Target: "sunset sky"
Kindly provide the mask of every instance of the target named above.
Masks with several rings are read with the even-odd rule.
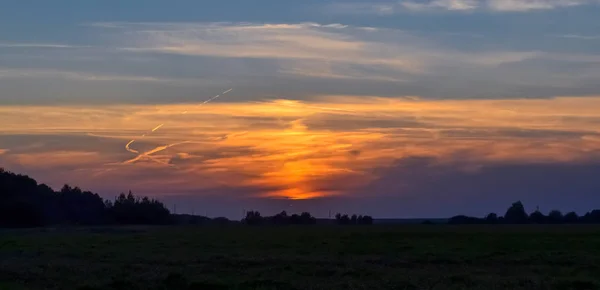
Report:
[[[159,198],[180,212],[239,218],[244,210],[256,209],[268,213],[309,211],[318,216],[327,216],[329,211],[368,214],[378,217],[445,217],[456,214],[483,215],[491,211],[502,213],[511,202],[522,199],[528,209],[575,211],[582,213],[600,205],[600,0],[429,0],[421,1],[297,0],[232,0],[172,1],[63,0],[57,1],[9,1],[0,12],[0,167],[31,176],[57,189],[66,182],[111,198],[124,190]]]

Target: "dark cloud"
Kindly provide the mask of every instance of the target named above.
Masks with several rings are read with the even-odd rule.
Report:
[[[594,204],[600,203],[600,180],[596,177],[600,169],[600,161],[585,163],[517,163],[475,166],[458,161],[449,164],[430,157],[414,157],[400,160],[392,167],[379,169],[375,173],[381,177],[367,186],[345,195],[309,200],[254,199],[249,197],[253,194],[263,192],[260,188],[240,188],[216,189],[207,197],[204,192],[192,193],[177,197],[164,197],[170,202],[179,204],[181,208],[187,207],[206,208],[214,215],[226,215],[233,218],[240,217],[242,209],[255,209],[270,213],[286,210],[291,212],[308,211],[325,218],[330,211],[369,214],[378,217],[446,217],[458,214],[482,216],[492,211],[502,215],[511,202],[522,200],[530,211],[537,206],[544,211],[555,209],[566,211],[574,210],[583,213],[594,208]]]
[[[174,164],[195,163],[199,163],[211,160],[216,160],[224,158],[230,158],[235,157],[246,156],[264,153],[254,149],[253,147],[247,146],[237,146],[233,147],[226,147],[210,148],[202,149],[192,148],[188,150],[185,150],[185,154],[179,154],[173,157],[171,160]]]
[[[263,117],[259,116],[231,116],[230,119],[235,122],[238,122],[242,125],[244,129],[253,130],[262,130],[260,129],[277,130],[285,129],[289,126],[289,122],[296,120],[296,118],[286,117],[282,117],[272,116],[274,117],[267,116]]]
[[[584,136],[598,136],[598,133],[590,131],[578,131],[556,130],[550,129],[546,130],[524,129],[515,129],[509,128],[505,129],[489,128],[490,129],[482,128],[457,129],[441,129],[439,133],[440,137],[461,138],[478,138],[487,139],[487,140],[500,137],[523,138],[532,139],[555,138],[580,138]]]
[[[418,121],[416,117],[406,117],[391,119],[366,119],[363,117],[356,117],[348,115],[347,117],[340,116],[332,117],[325,116],[322,118],[312,118],[304,121],[303,123],[311,130],[323,130],[346,131],[353,131],[372,128],[380,128],[384,129],[395,128],[429,128],[431,125]]]
[[[93,136],[86,135],[85,133],[69,133],[65,134],[22,134],[0,135],[0,144],[6,148],[10,148],[12,153],[16,154],[21,153],[35,153],[53,151],[91,151],[106,150],[109,152],[115,152],[117,147],[124,147],[123,141],[118,139]]]
[[[582,212],[590,210],[594,203],[600,202],[598,194],[600,187],[600,180],[594,177],[600,168],[600,160],[586,163],[523,163],[478,165],[465,163],[458,161],[443,165],[433,158],[423,157],[400,160],[395,166],[378,171],[381,177],[372,184],[365,188],[365,194],[357,193],[366,209],[371,212],[390,217],[403,216],[409,217],[428,216],[447,216],[457,214],[469,214],[481,216],[491,211],[503,211],[512,201],[521,200],[532,208],[538,205],[545,210],[557,208],[564,211],[575,210]],[[367,191],[371,197],[365,197]]]

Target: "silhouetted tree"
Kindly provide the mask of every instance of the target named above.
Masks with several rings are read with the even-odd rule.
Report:
[[[289,216],[288,216],[286,211],[282,211],[282,212],[276,215],[271,218],[272,223],[278,225],[282,225],[289,224]]]
[[[164,204],[154,199],[136,197],[131,191],[126,195],[122,192],[112,204],[112,207],[108,208],[110,214],[114,221],[119,224],[167,224],[171,222],[171,217],[169,211]]]
[[[536,210],[530,214],[529,219],[530,222],[536,224],[544,224],[547,222],[547,218],[543,213],[538,210]]]
[[[351,220],[349,216],[346,214],[343,215],[339,213],[337,214],[336,215],[336,220],[337,224],[343,225],[347,225],[351,224]]]
[[[289,215],[284,211],[280,213],[270,217],[262,217],[260,213],[256,211],[251,211],[246,214],[246,217],[242,221],[242,222],[249,225],[267,224],[276,225],[305,225],[316,224],[317,220],[310,213],[306,212],[301,213],[300,215],[296,214]]]
[[[593,210],[593,211],[586,213],[582,218],[581,216],[581,221],[584,223],[595,224],[600,223],[600,210]]]
[[[455,216],[449,219],[448,223],[451,224],[483,224],[485,220],[479,218],[466,216],[464,215],[457,215],[459,216]]]
[[[489,224],[497,224],[498,222],[498,217],[496,213],[491,213],[487,215],[485,219],[485,222]]]
[[[580,219],[577,213],[573,212],[568,212],[564,217],[564,223],[571,224],[575,224],[580,222]]]
[[[296,214],[292,214],[289,219],[289,223],[292,224],[296,225],[301,224],[301,219],[300,215]]]
[[[250,211],[246,213],[246,217],[243,219],[243,223],[250,225],[258,225],[263,224],[263,218],[260,213],[261,212],[255,211]]]
[[[514,203],[509,208],[504,216],[504,218],[506,223],[515,224],[523,224],[528,222],[528,216],[526,212],[522,203],[522,202],[519,201]]]
[[[353,214],[354,215],[350,216],[346,214],[343,215],[339,213],[335,215],[336,221],[336,223],[340,225],[369,225],[373,224],[373,218],[370,216],[364,215],[366,216]]]
[[[210,223],[218,225],[224,225],[232,223],[228,218],[224,217],[218,217],[211,220],[210,219]]]
[[[359,224],[366,225],[372,225],[374,220],[373,219],[371,216],[365,215],[367,216],[361,216],[363,217],[359,218]]]
[[[27,176],[19,175],[0,169],[0,227],[24,227],[41,226],[57,224],[86,225],[93,225],[104,224],[117,221],[111,214],[118,213],[118,217],[134,215],[138,217],[137,223],[161,223],[169,219],[170,214],[160,202],[146,198],[135,200],[132,194],[124,199],[129,202],[133,198],[133,211],[124,213],[120,211],[121,204],[103,200],[99,195],[88,191],[84,191],[79,188],[66,185],[56,192],[46,185],[38,185],[35,180]],[[131,219],[123,219],[129,222]]]
[[[314,218],[311,214],[307,212],[303,212],[300,216],[300,224],[308,225],[312,224],[316,224],[316,218]]]
[[[549,213],[548,218],[548,222],[554,224],[560,224],[564,222],[564,217],[562,213],[558,210],[553,210]]]

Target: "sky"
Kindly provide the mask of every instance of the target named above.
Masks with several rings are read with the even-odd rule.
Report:
[[[0,1],[0,149],[0,167],[30,176],[55,188],[67,183],[91,190],[111,199],[124,190],[159,198],[177,212],[240,218],[245,210],[260,210],[265,213],[309,211],[322,218],[336,212],[368,214],[381,218],[446,217],[458,214],[482,216],[491,211],[502,214],[512,201],[521,200],[530,209],[586,212],[600,206],[600,41],[600,0],[422,0],[373,1],[355,0],[206,0],[200,1],[116,0]]]

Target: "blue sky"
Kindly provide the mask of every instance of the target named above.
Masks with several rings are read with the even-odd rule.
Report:
[[[458,212],[481,215],[490,210],[498,211],[516,199],[539,205],[584,211],[595,199],[600,183],[590,178],[600,165],[600,11],[599,0],[478,0],[318,1],[314,0],[126,1],[0,1],[0,123],[0,164],[8,169],[29,174],[56,187],[67,181],[112,197],[120,190],[132,189],[185,205],[209,205],[217,215],[235,215],[248,206],[276,211],[293,199],[295,206],[322,215],[330,210],[363,210],[379,216],[443,216]],[[206,105],[201,102],[222,95]]]
[[[382,95],[415,95],[434,98],[505,98],[550,97],[558,95],[591,95],[597,91],[600,42],[600,24],[596,19],[600,6],[593,0],[542,0],[530,1],[508,0],[436,0],[430,1],[178,1],[173,3],[165,1],[60,1],[47,2],[9,1],[0,14],[0,54],[2,93],[1,104],[62,103],[108,103],[115,102],[144,103],[193,101],[194,93],[208,93],[231,84],[241,88],[248,94],[231,98],[268,98],[283,94],[289,97],[302,99],[321,94]],[[271,52],[260,53],[244,52],[243,45],[259,49],[272,48]],[[325,39],[335,39],[329,43],[311,46]],[[27,82],[33,78],[40,81],[33,85]],[[211,48],[202,49],[209,43],[216,44]],[[240,30],[251,26],[254,30]],[[280,35],[289,35],[284,41]],[[235,49],[226,43],[235,43]]]

